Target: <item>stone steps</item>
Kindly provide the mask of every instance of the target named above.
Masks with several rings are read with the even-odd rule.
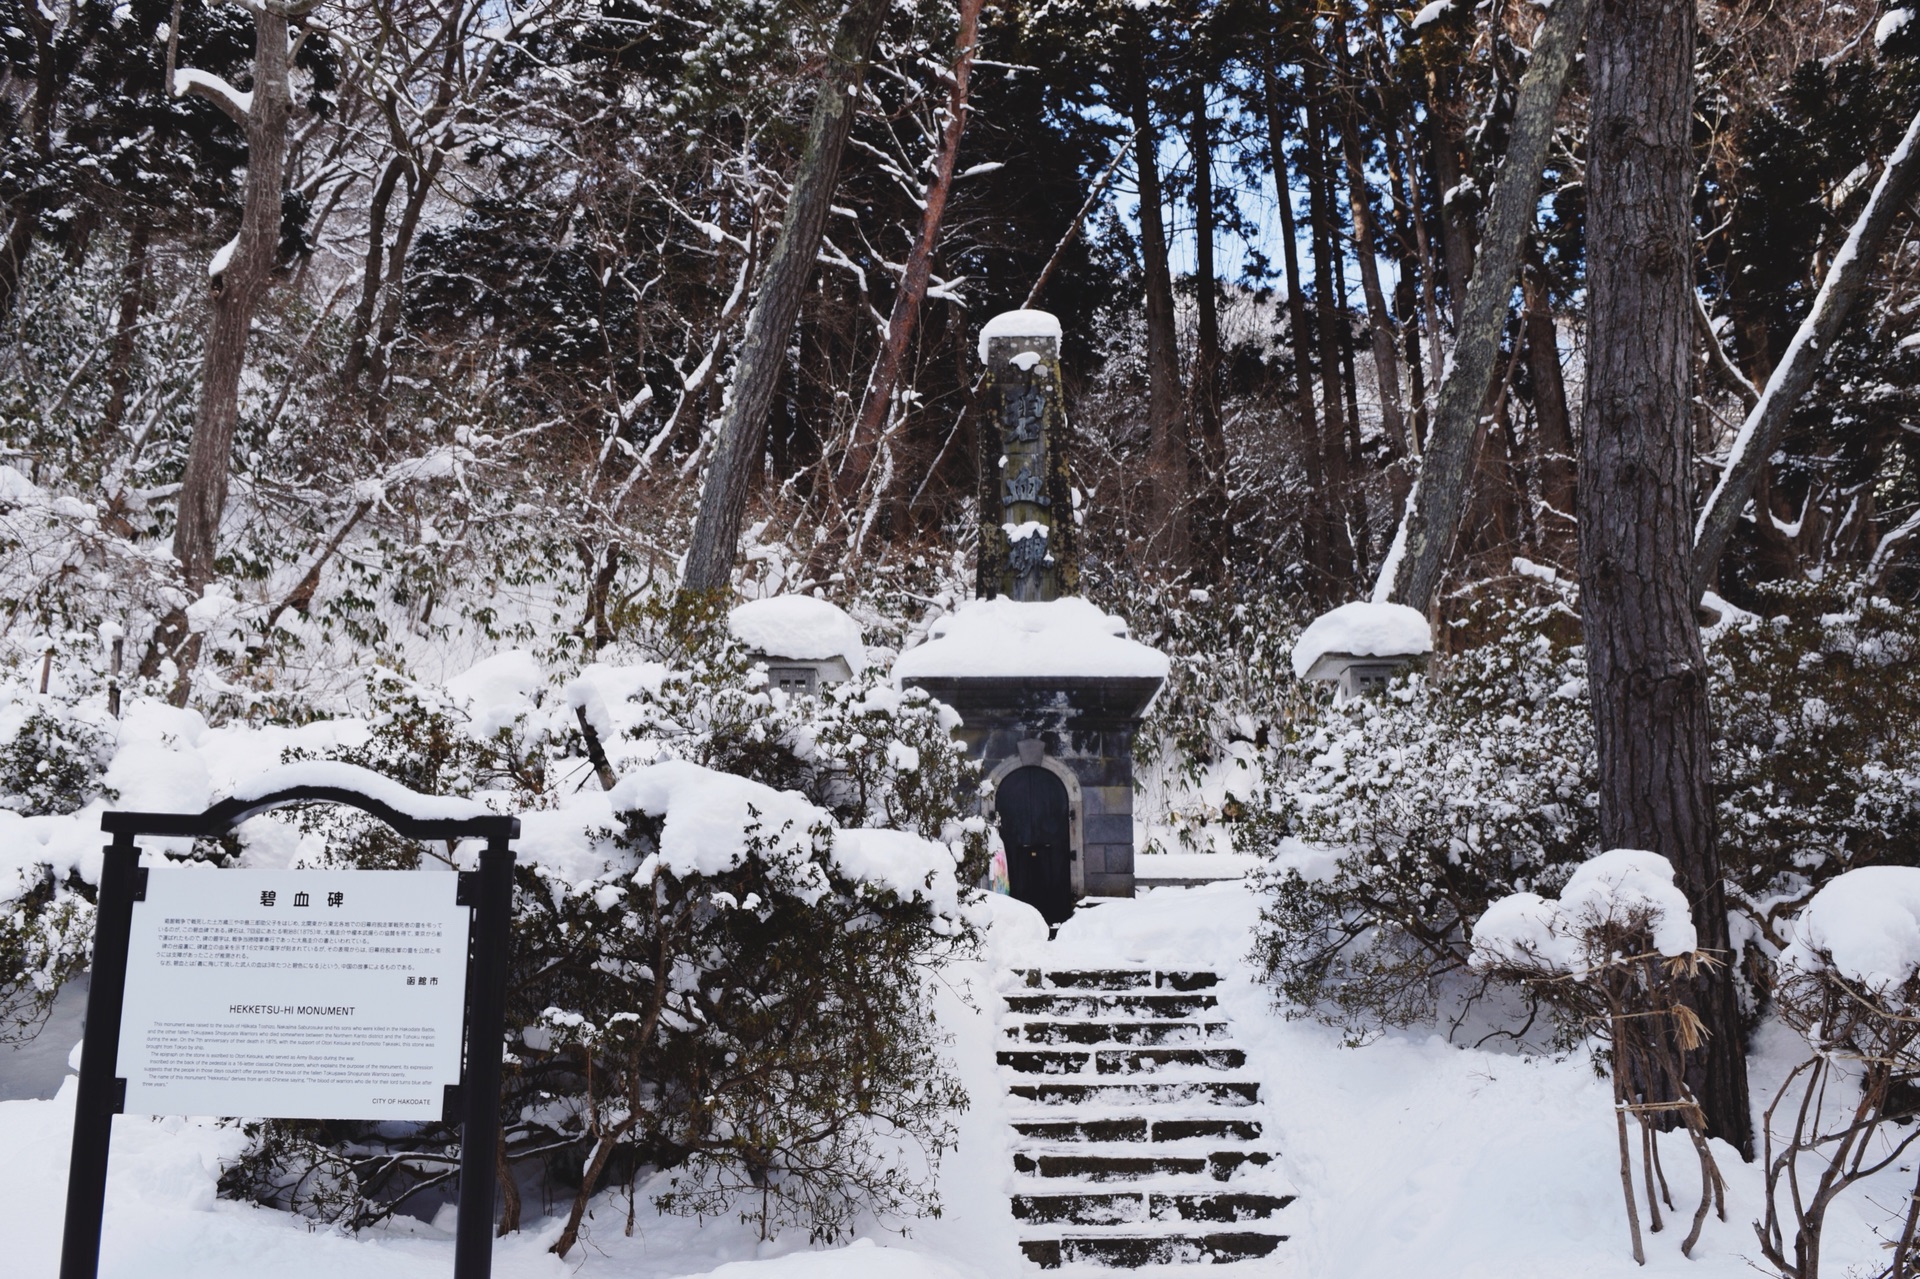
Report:
[[[1270,1150],[1262,1148],[1261,1084],[1240,1074],[1248,1064],[1213,993],[1218,975],[1197,970],[1061,968],[1016,972],[996,1057],[1014,1104],[1013,1214],[1021,1226],[1021,1247],[1028,1260],[1045,1269],[1075,1264],[1124,1269],[1237,1262],[1270,1255],[1286,1237],[1275,1217],[1292,1201]]]

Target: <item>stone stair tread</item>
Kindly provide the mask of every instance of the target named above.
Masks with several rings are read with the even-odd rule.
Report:
[[[1204,993],[1172,993],[1157,991],[1049,991],[1035,994],[1010,994],[1005,997],[1010,1012],[1018,1014],[1039,1014],[1069,1021],[1075,1012],[1110,1011],[1152,1012],[1165,1019],[1180,1019],[1218,1006],[1218,996]]]
[[[1270,1255],[1289,1236],[1245,1229],[1170,1233],[1088,1234],[1076,1233],[1047,1238],[1021,1240],[1021,1249],[1028,1259],[1046,1270],[1070,1263],[1087,1263],[1135,1270],[1147,1266],[1239,1261]]]
[[[1221,985],[1218,974],[1200,969],[1072,964],[1017,969],[1001,990],[1004,1006],[995,1058],[1006,1092],[1013,1131],[1011,1203],[1026,1258],[1044,1270],[1063,1266],[1162,1270],[1237,1262],[1268,1256],[1288,1237],[1278,1216],[1296,1197],[1267,1143],[1261,1081],[1243,1077],[1248,1060],[1211,988]]]
[[[1092,1189],[1014,1195],[1011,1203],[1015,1219],[1034,1226],[1061,1225],[1076,1227],[1126,1227],[1152,1222],[1188,1222],[1238,1224],[1268,1221],[1293,1201],[1294,1195],[1234,1190]]]
[[[1040,968],[1013,969],[1014,989],[1077,991],[1156,989],[1191,991],[1210,988],[1219,984],[1219,976],[1212,971],[1150,967],[1123,967],[1089,968]]]
[[[1228,1040],[1230,1033],[1227,1023],[1218,1021],[1140,1020],[1112,1020],[1092,1019],[1063,1021],[1050,1019],[1009,1021],[1003,1028],[1003,1038],[1017,1043],[1086,1045],[1090,1047],[1143,1046],[1179,1046],[1185,1044],[1213,1044]]]
[[[1210,1177],[1221,1183],[1248,1169],[1264,1168],[1272,1164],[1272,1155],[1263,1151],[1180,1151],[1149,1150],[1110,1154],[1082,1151],[1058,1152],[1014,1152],[1012,1161],[1015,1173],[1042,1181],[1069,1178],[1094,1183],[1134,1180],[1164,1176]]]
[[[1130,1101],[1145,1104],[1175,1101],[1184,1102],[1205,1099],[1224,1107],[1240,1107],[1258,1104],[1260,1084],[1256,1081],[1207,1079],[1143,1082],[1087,1082],[1055,1081],[1043,1076],[1008,1085],[1008,1093],[1015,1098],[1046,1106],[1117,1104]]]
[[[1067,1143],[1077,1146],[1095,1143],[1162,1143],[1201,1140],[1212,1142],[1257,1140],[1264,1131],[1261,1121],[1243,1118],[1197,1117],[1170,1117],[1144,1111],[1127,1115],[1095,1118],[1066,1117],[1057,1119],[1019,1119],[1012,1122],[1016,1135],[1028,1143]]]

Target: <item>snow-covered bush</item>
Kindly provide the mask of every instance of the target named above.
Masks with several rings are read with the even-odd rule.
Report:
[[[1598,841],[1591,735],[1583,661],[1569,639],[1574,622],[1560,607],[1501,608],[1481,621],[1492,637],[1437,663],[1431,673],[1402,675],[1382,695],[1335,706],[1328,701],[1267,759],[1256,797],[1235,825],[1239,847],[1275,855],[1265,875],[1270,893],[1256,952],[1283,996],[1297,1007],[1318,1009],[1360,1033],[1377,1024],[1406,1024],[1433,1016],[1441,981],[1466,966],[1468,927],[1492,901],[1517,891],[1556,891]]]
[[[1791,940],[1780,959],[1774,1002],[1780,1018],[1804,1037],[1812,1053],[1785,1078],[1764,1117],[1763,1158],[1767,1188],[1763,1220],[1754,1223],[1763,1253],[1785,1279],[1817,1279],[1828,1210],[1842,1192],[1902,1163],[1920,1137],[1914,1124],[1913,1078],[1920,1075],[1920,869],[1907,866],[1872,866],[1844,872],[1820,889],[1788,928]],[[1893,1213],[1882,1233],[1893,1253],[1887,1276],[1909,1275],[1917,1258],[1919,1212],[1903,1210]]]
[[[1761,591],[1767,617],[1736,617],[1722,624],[1708,646],[1718,737],[1719,827],[1733,905],[1775,949],[1787,943],[1782,926],[1826,880],[1850,868],[1909,860],[1920,837],[1920,610],[1841,584],[1774,585]]]
[[[1572,868],[1598,848],[1597,805],[1585,666],[1576,618],[1563,603],[1533,608],[1503,603],[1452,614],[1453,652],[1436,660],[1429,674],[1403,677],[1384,693],[1338,707],[1324,703],[1262,765],[1257,801],[1237,815],[1236,843],[1272,857],[1261,954],[1282,994],[1299,1008],[1317,1008],[1358,1028],[1431,1018],[1441,982],[1466,962],[1466,928],[1493,899],[1517,891],[1556,892]],[[1837,584],[1769,588],[1776,614],[1765,618],[1732,610],[1706,635],[1715,719],[1720,852],[1732,906],[1758,944],[1740,966],[1751,987],[1763,993],[1770,980],[1765,956],[1785,945],[1781,924],[1829,878],[1851,867],[1907,858],[1920,832],[1920,611]]]
[[[959,814],[975,770],[951,736],[952,713],[920,692],[900,693],[871,676],[811,698],[783,693],[732,642],[719,638],[677,670],[657,662],[590,666],[563,687],[525,653],[502,653],[435,690],[386,673],[375,677],[365,739],[324,752],[438,793],[470,794],[524,815],[510,979],[505,1160],[540,1168],[546,1194],[573,1203],[556,1251],[571,1250],[594,1193],[657,1168],[671,1175],[655,1196],[662,1210],[702,1215],[736,1210],[768,1232],[799,1224],[815,1239],[839,1236],[863,1210],[894,1218],[938,1210],[931,1171],[952,1139],[949,1116],[965,1097],[941,1063],[927,980],[936,964],[973,943],[965,884],[984,870],[985,828]],[[346,1225],[374,1221],[443,1183],[437,1124],[400,1136],[376,1124],[259,1125],[251,1151],[226,1177],[229,1190]],[[404,866],[453,850],[423,849],[349,813],[317,809],[299,819],[327,841],[327,859],[359,866]],[[603,793],[583,755],[582,719],[601,743],[617,785]]]
[[[524,1102],[508,1148],[575,1144],[590,1154],[558,1252],[570,1248],[593,1190],[643,1164],[680,1170],[657,1201],[664,1210],[705,1216],[736,1208],[766,1233],[793,1222],[817,1239],[838,1237],[862,1208],[891,1218],[938,1210],[929,1168],[953,1141],[948,1115],[965,1097],[939,1061],[940,1035],[925,1004],[931,966],[969,940],[949,848],[906,831],[833,828],[826,813],[797,795],[674,760],[631,772],[610,796],[625,828],[612,836],[608,870],[583,880],[537,864],[521,871],[512,1009],[525,1028],[514,1050],[511,1090]]]
[[[1705,1115],[1687,1083],[1686,1058],[1704,1042],[1701,1021],[1685,1001],[1702,966],[1715,961],[1700,951],[1689,904],[1664,856],[1619,848],[1598,855],[1576,868],[1555,900],[1523,891],[1492,902],[1473,926],[1471,964],[1476,971],[1526,985],[1560,1012],[1569,1030],[1604,1047],[1612,1078],[1622,1181],[1635,1261],[1645,1264],[1627,1126],[1629,1113],[1639,1124],[1644,1165],[1642,1179],[1652,1231],[1662,1230],[1660,1203],[1667,1191],[1654,1132],[1677,1121],[1689,1134],[1702,1170],[1702,1195],[1681,1251],[1689,1254],[1711,1207],[1717,1204],[1724,1220],[1724,1185],[1705,1137]]]
[[[1185,850],[1209,849],[1219,822],[1245,817],[1243,795],[1260,772],[1259,760],[1293,735],[1295,722],[1313,712],[1313,693],[1291,677],[1287,655],[1303,619],[1297,599],[1270,592],[1252,592],[1243,598],[1223,589],[1204,590],[1108,572],[1092,573],[1095,601],[1128,621],[1132,636],[1169,656],[1170,672],[1135,742],[1136,774],[1147,793],[1137,803],[1156,829],[1145,851],[1171,851],[1156,845],[1163,829]]]

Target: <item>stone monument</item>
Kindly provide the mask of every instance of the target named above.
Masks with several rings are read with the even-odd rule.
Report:
[[[981,332],[979,353],[988,370],[982,403],[993,414],[980,427],[978,598],[935,623],[927,643],[903,652],[893,670],[899,684],[924,688],[963,717],[956,733],[981,765],[980,812],[999,829],[1006,852],[1008,889],[1057,924],[1085,897],[1134,895],[1132,743],[1169,670],[1166,656],[1128,637],[1126,624],[1076,594],[1080,579],[1074,509],[1064,446],[1066,431],[1059,365],[1060,325],[1046,312],[1017,311],[993,318]]]
[[[1078,593],[1079,577],[1073,510],[1064,448],[1065,416],[1059,363],[1060,325],[1046,312],[1022,310],[995,316],[981,331],[978,353],[987,370],[980,400],[994,426],[979,429],[979,547],[975,592],[980,599],[1050,600]]]

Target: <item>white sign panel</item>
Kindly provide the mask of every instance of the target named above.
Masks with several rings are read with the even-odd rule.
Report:
[[[445,1086],[459,1083],[470,911],[456,904],[457,875],[451,872],[334,870],[263,871],[152,868],[144,899],[134,907],[117,1073],[127,1080],[125,1113],[327,1119],[438,1119],[442,1113]]]

